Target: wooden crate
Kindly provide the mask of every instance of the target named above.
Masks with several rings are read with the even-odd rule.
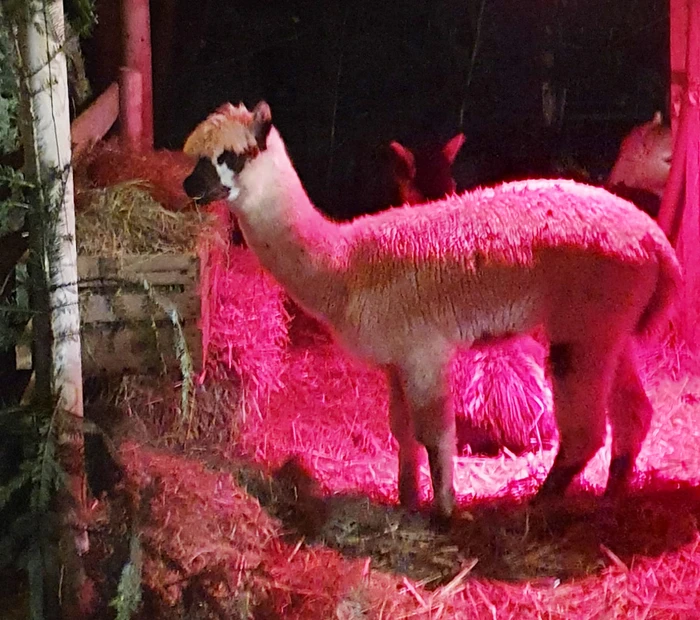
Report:
[[[119,259],[100,257],[78,256],[78,262],[83,368],[85,375],[106,374],[119,374],[125,372],[149,372],[178,367],[179,363],[176,351],[176,330],[169,314],[176,309],[195,370],[199,367],[201,359],[201,336],[197,323],[200,311],[198,288],[198,260],[195,255],[187,254],[162,255],[130,255]]]

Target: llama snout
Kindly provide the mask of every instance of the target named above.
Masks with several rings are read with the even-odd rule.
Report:
[[[223,186],[220,181],[219,175],[213,164],[207,158],[200,158],[194,169],[188,177],[183,181],[183,188],[188,196],[193,199],[204,205],[227,197],[228,193],[228,189]]]

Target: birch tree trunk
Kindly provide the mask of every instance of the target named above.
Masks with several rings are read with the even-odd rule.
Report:
[[[32,501],[42,528],[40,554],[43,577],[39,585],[35,570],[33,581],[33,616],[40,612],[46,618],[79,618],[87,611],[86,581],[80,557],[88,548],[84,511],[86,495],[82,426],[83,403],[74,206],[66,59],[63,49],[65,39],[63,0],[26,0],[22,12],[11,15],[18,49],[21,89],[21,129],[25,155],[25,176],[36,185],[29,212],[34,342],[34,362],[37,404],[51,408],[51,423],[47,441],[55,446],[55,458],[64,476],[59,478],[59,489],[49,509],[37,508],[37,501]],[[46,520],[54,508],[58,517],[58,536],[51,536]],[[51,458],[51,451],[46,451],[43,460]],[[39,557],[34,553],[35,568]],[[44,610],[36,610],[41,602]]]

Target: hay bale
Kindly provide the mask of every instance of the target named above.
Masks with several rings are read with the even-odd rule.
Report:
[[[194,251],[199,231],[207,216],[194,209],[194,203],[184,192],[183,183],[193,164],[182,152],[165,150],[136,152],[123,148],[117,138],[100,142],[74,163],[74,176],[78,254],[112,258],[130,254],[178,253]]]
[[[556,433],[556,425],[553,415],[552,393],[544,374],[545,349],[530,337],[519,337],[492,344],[474,347],[466,351],[459,351],[452,364],[450,382],[455,411],[458,449],[460,453],[496,455],[503,447],[516,454],[550,447]]]
[[[193,167],[192,161],[180,151],[159,150],[140,152],[134,152],[122,147],[117,138],[98,143],[91,151],[74,164],[74,173],[76,193],[76,208],[79,212],[82,207],[81,195],[85,191],[113,186],[128,181],[140,180],[154,200],[170,211],[180,211],[194,208],[194,202],[186,195],[182,183]]]
[[[198,234],[207,216],[195,210],[177,213],[167,209],[153,197],[151,188],[139,180],[119,183],[105,188],[85,189],[79,193],[81,206],[76,214],[76,235],[78,254],[114,258],[128,255],[164,253],[168,254],[192,252],[195,248]]]
[[[262,541],[279,537],[279,526],[236,482],[232,474],[208,470],[201,462],[183,456],[148,449],[128,440],[120,446],[119,456],[124,468],[126,484],[132,494],[140,516],[136,532],[144,545],[143,583],[154,596],[151,600],[160,608],[150,617],[229,617],[250,617],[236,612],[255,588],[256,573],[250,570],[260,566],[265,558],[265,549]],[[187,600],[194,588],[192,584],[200,584],[199,594],[220,613],[210,616],[177,613],[188,608]]]
[[[83,365],[86,372],[92,374],[120,374],[126,371],[154,371],[177,367],[185,373],[188,366],[182,346],[198,360],[201,340],[196,324],[199,311],[197,259],[194,255],[197,237],[208,216],[195,210],[176,212],[163,208],[143,181],[123,181],[105,188],[84,189],[79,193],[81,206],[76,215],[76,233],[83,344]],[[175,310],[180,327],[174,326],[170,310]]]
[[[205,228],[199,240],[202,347],[204,372],[217,380],[230,379],[232,374],[236,374],[241,383],[241,404],[244,414],[248,410],[259,411],[259,404],[283,385],[280,379],[286,364],[286,350],[288,342],[288,315],[286,311],[284,291],[262,267],[253,253],[248,249],[232,245],[230,236],[231,218],[224,204],[214,207],[216,223]]]
[[[87,375],[119,375],[125,372],[156,372],[175,368],[186,374],[192,366],[191,359],[200,360],[201,337],[197,324],[200,311],[198,288],[198,258],[190,253],[172,254],[131,254],[113,258],[103,255],[94,256],[78,255],[78,266],[83,370]]]

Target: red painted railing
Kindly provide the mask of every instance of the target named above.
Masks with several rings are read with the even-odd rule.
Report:
[[[111,84],[71,125],[73,156],[77,157],[92,145],[104,137],[118,119],[121,140],[133,150],[146,150],[153,147],[153,118],[150,20],[148,0],[121,0],[123,65],[117,82]]]

